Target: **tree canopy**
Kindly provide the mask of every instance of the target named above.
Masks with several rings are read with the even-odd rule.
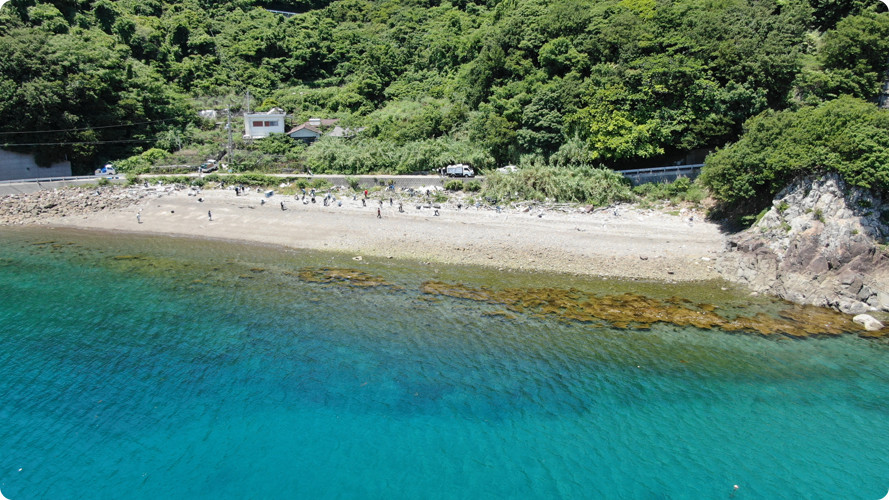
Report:
[[[806,107],[796,111],[766,112],[747,122],[744,135],[739,141],[709,156],[702,180],[714,193],[717,198],[731,205],[738,205],[750,212],[768,206],[774,196],[796,176],[816,173],[837,172],[851,185],[889,192],[889,113],[857,98],[846,96],[814,107]]]
[[[814,107],[846,95],[872,101],[880,92],[889,40],[889,18],[882,5],[853,0],[824,1],[730,0],[238,0],[231,2],[139,0],[15,0],[0,9],[0,146],[38,152],[46,160],[66,156],[82,171],[104,161],[136,155],[154,147],[170,151],[187,146],[212,125],[198,121],[197,109],[231,107],[236,114],[244,110],[243,95],[249,91],[255,102],[278,103],[299,122],[311,116],[336,117],[351,128],[364,130],[354,142],[337,146],[324,141],[288,154],[319,171],[343,168],[348,172],[432,170],[445,161],[477,161],[482,169],[510,163],[601,166],[619,168],[671,163],[694,151],[712,149],[740,139],[745,121],[762,113]]]

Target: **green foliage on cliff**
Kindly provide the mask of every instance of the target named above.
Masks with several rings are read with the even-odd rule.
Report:
[[[239,153],[230,163],[241,168],[281,168],[348,173],[432,171],[448,163],[470,163],[481,171],[508,163],[565,168],[588,164],[616,168],[666,164],[697,150],[714,148],[739,139],[744,121],[765,111],[778,112],[828,102],[846,94],[870,100],[878,93],[889,47],[889,17],[880,3],[863,1],[631,0],[236,0],[232,2],[138,0],[14,1],[0,9],[0,144],[35,153],[45,162],[67,156],[83,171],[112,159],[135,158],[153,147],[172,152],[184,148],[216,155],[226,135],[213,123],[196,119],[198,108],[234,109],[236,138],[246,91],[252,93],[252,109],[277,105],[292,114],[294,124],[313,116],[341,118],[341,124],[362,132],[352,140],[321,140],[305,149],[276,141],[252,146],[237,144]],[[292,12],[286,16],[266,9]]]
[[[827,172],[837,172],[852,185],[889,192],[889,113],[869,103],[853,97],[843,97],[815,107],[806,107],[796,111],[767,112],[749,121],[740,140],[708,157],[701,179],[719,200],[742,209],[748,213],[754,213],[771,202],[773,196],[797,176]]]

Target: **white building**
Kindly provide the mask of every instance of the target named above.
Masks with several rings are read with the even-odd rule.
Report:
[[[55,163],[48,167],[41,167],[36,164],[32,155],[20,153],[4,150],[0,150],[0,180],[9,180],[43,178],[52,177],[66,177],[72,175],[72,169],[69,161],[64,161]]]
[[[245,113],[244,117],[245,129],[244,139],[258,139],[267,137],[273,133],[279,133],[283,134],[285,131],[285,112],[279,108],[274,108],[264,113]]]

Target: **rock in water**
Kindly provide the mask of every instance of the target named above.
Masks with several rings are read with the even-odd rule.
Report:
[[[862,325],[868,331],[876,331],[880,330],[885,327],[881,322],[871,316],[867,314],[860,314],[853,317],[854,322]]]

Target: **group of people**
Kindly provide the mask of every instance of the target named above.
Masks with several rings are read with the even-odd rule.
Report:
[[[307,193],[307,189],[302,189],[302,198],[298,195],[294,196],[295,201],[303,201],[303,204],[316,203],[316,190],[312,187]],[[330,206],[335,200],[338,206],[342,207],[342,201],[337,199],[335,195],[329,189],[322,200],[325,207]],[[238,185],[233,187],[237,197],[247,193],[247,188]],[[382,208],[384,205],[384,199],[378,199],[379,206],[376,211],[377,218],[382,220]],[[366,207],[369,196],[369,190],[363,190],[362,206]],[[405,213],[403,203],[399,200],[398,207],[398,213]],[[288,209],[283,199],[279,204],[281,211],[287,211]],[[136,214],[137,222],[142,224],[141,207]],[[213,222],[213,217],[212,210],[208,210],[207,214],[209,222]],[[390,195],[389,200],[390,207],[394,207],[394,198]],[[412,197],[417,194],[412,188],[408,192]],[[440,216],[439,210],[435,209],[433,216]],[[263,206],[267,203],[264,197],[260,202]],[[430,194],[427,189],[425,194],[428,199]],[[193,195],[198,196],[200,192],[198,189]],[[199,197],[198,201],[203,202],[205,198]],[[386,188],[389,191],[393,190],[391,185]],[[357,195],[353,195],[353,200],[357,199]],[[191,191],[188,195],[192,195]]]

